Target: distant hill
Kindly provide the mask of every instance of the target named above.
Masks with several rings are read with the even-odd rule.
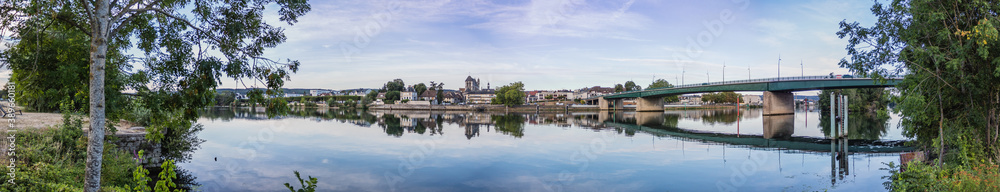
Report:
[[[297,94],[308,93],[310,89],[311,90],[330,90],[328,89],[316,89],[296,88],[282,88],[283,92],[286,93],[293,93]],[[223,88],[219,88],[218,87],[217,92],[224,92],[226,91],[233,92],[245,95],[250,89],[241,89]],[[258,89],[264,90],[263,88],[255,88]]]

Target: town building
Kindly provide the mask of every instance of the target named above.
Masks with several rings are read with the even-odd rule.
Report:
[[[480,89],[480,79],[474,79],[470,76],[468,76],[465,81],[466,86],[462,94],[464,98],[465,103],[470,104],[489,104],[495,96],[495,91],[489,88],[489,82],[486,89]]]
[[[409,86],[405,88],[404,91],[400,92],[400,100],[411,100],[409,101],[419,100],[418,97],[416,90],[411,86]]]

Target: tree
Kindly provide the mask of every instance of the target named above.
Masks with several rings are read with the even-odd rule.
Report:
[[[400,100],[400,91],[390,91],[385,94],[386,100],[387,101],[393,101]]]
[[[615,87],[615,92],[621,92],[625,90],[624,86],[621,84],[616,84]]]
[[[647,87],[647,89],[662,88],[671,88],[675,85],[670,84],[669,82],[663,79],[657,79]],[[676,95],[670,95],[672,96],[668,96],[664,97],[664,102],[678,102],[679,100],[678,96]]]
[[[511,106],[524,104],[525,96],[523,85],[524,84],[519,81],[501,87],[495,91],[495,96],[490,103],[495,104],[501,104],[507,106]]]
[[[89,65],[89,103],[90,127],[86,173],[84,179],[85,191],[94,192],[100,189],[100,171],[106,123],[106,70],[115,71],[120,69],[109,67],[108,63],[120,62],[114,53],[134,46],[147,57],[142,59],[143,68],[134,73],[137,82],[129,86],[142,97],[149,97],[150,107],[154,109],[154,122],[165,125],[169,121],[188,121],[177,125],[184,126],[197,118],[197,109],[210,103],[214,88],[219,84],[218,80],[224,71],[228,77],[239,80],[245,78],[261,82],[267,86],[266,94],[275,95],[281,92],[280,88],[289,74],[286,70],[296,72],[300,62],[289,60],[282,62],[263,57],[263,51],[285,41],[282,28],[269,25],[263,21],[263,9],[273,3],[278,5],[280,20],[290,25],[311,9],[305,1],[290,0],[260,1],[233,4],[224,2],[198,1],[190,3],[171,1],[27,1],[5,0],[0,5],[5,16],[0,18],[0,31],[14,31],[20,35],[26,26],[49,23],[57,23],[68,26],[87,35],[90,44]],[[283,99],[269,100],[265,101],[269,109],[282,109]],[[163,126],[152,126],[150,132],[156,140]],[[254,101],[260,101],[262,92],[252,91]],[[191,18],[182,14],[181,10],[190,10]],[[176,117],[170,117],[173,113],[181,114]]]
[[[636,85],[633,81],[629,80],[631,81],[627,81],[624,85],[624,91],[629,91],[642,90],[640,86]]]
[[[896,0],[885,6],[877,1],[871,10],[879,19],[872,27],[863,27],[857,22],[842,21],[837,36],[848,39],[847,51],[851,58],[843,58],[839,64],[862,76],[868,76],[878,79],[895,75],[905,75],[903,80],[896,85],[900,93],[891,99],[898,105],[893,109],[905,116],[901,122],[907,136],[916,137],[919,143],[938,147],[939,167],[944,159],[944,146],[958,146],[963,150],[952,150],[962,154],[954,156],[958,162],[967,162],[979,158],[1000,162],[1000,83],[1000,68],[996,54],[1000,53],[998,32],[1000,5],[990,1],[974,0],[957,3],[950,1],[908,1]],[[946,138],[950,141],[962,145],[945,145]]]
[[[57,23],[45,26],[37,25],[24,25],[18,28],[20,41],[7,50],[0,52],[0,61],[4,61],[13,71],[11,80],[18,85],[14,90],[17,96],[16,100],[19,105],[38,111],[43,111],[47,112],[59,110],[61,105],[67,104],[72,105],[73,110],[88,111],[88,105],[88,68],[88,61],[84,59],[67,59],[71,58],[87,58],[89,53],[89,47],[86,34],[65,25]],[[109,88],[105,90],[108,108],[108,117],[113,119],[118,117],[126,104],[120,93],[127,83],[128,76],[116,70],[109,70],[107,75]],[[122,62],[123,56],[116,51],[111,51],[108,56],[114,59],[107,64],[108,68],[117,69],[128,66]]]
[[[423,83],[419,83],[413,86],[418,96],[423,94],[423,92],[427,90],[427,85],[426,85]]]
[[[367,93],[364,98],[368,100],[368,101],[375,100],[378,95],[379,91],[371,91]],[[368,103],[363,103],[366,104]]]
[[[405,83],[400,79],[395,79],[393,80],[388,82],[384,85],[383,89],[387,91],[405,91]]]
[[[441,104],[444,98],[444,96],[443,87],[444,83],[437,83],[436,86],[435,90],[437,91],[436,96],[436,100],[438,104]],[[433,82],[432,83],[433,85]]]

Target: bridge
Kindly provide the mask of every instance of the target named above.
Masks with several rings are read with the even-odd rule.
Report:
[[[794,109],[794,98],[793,91],[854,88],[867,88],[890,87],[896,86],[902,79],[901,77],[892,77],[886,78],[882,81],[870,78],[856,78],[849,75],[842,76],[804,76],[730,81],[683,85],[671,87],[657,88],[608,94],[590,98],[586,100],[596,100],[601,110],[618,110],[623,109],[623,99],[630,98],[636,98],[636,111],[642,112],[651,111],[663,111],[663,97],[677,95],[695,93],[741,91],[763,91],[764,115],[773,115],[792,114]]]

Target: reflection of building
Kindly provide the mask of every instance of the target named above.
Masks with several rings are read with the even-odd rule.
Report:
[[[489,133],[490,126],[493,125],[492,116],[487,114],[477,113],[471,113],[466,116],[464,125],[466,138],[471,140],[471,137],[478,137],[480,132],[480,127],[485,127]]]

